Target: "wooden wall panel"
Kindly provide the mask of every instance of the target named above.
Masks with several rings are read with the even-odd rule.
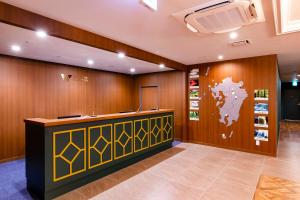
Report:
[[[101,114],[132,110],[133,108],[133,77],[121,74],[100,71],[68,66],[64,65],[27,60],[4,56],[0,56],[0,155],[0,161],[12,159],[24,155],[24,118],[40,117],[47,118],[56,118],[57,116],[77,114]],[[70,74],[74,75],[69,82],[61,80],[60,73]],[[88,76],[89,81],[85,82],[81,80],[82,76]]]
[[[190,69],[195,68],[199,68],[200,72],[200,95],[205,94],[200,102],[200,121],[191,121],[188,123],[189,131],[188,139],[193,142],[198,143],[221,147],[262,154],[272,155],[276,155],[277,147],[277,141],[276,128],[278,107],[277,106],[277,99],[278,95],[277,86],[277,59],[275,55],[265,56],[212,63],[190,66]],[[213,84],[223,82],[221,81],[227,77],[232,77],[234,82],[244,81],[244,87],[248,93],[248,97],[244,101],[240,110],[240,116],[238,121],[233,123],[232,127],[227,127],[219,122],[220,115],[214,99],[208,86]],[[254,138],[254,89],[269,89],[269,142],[260,142],[260,146],[256,146]],[[232,129],[234,133],[232,138],[224,140],[220,134],[225,133],[230,134]],[[208,66],[210,68],[208,76],[204,76]]]
[[[169,71],[171,72],[153,73],[154,74],[139,75],[135,76],[135,92],[134,101],[135,109],[139,108],[139,88],[147,86],[159,86],[159,108],[174,109],[175,111],[175,138],[182,140],[186,135],[186,99],[186,73],[179,71]]]

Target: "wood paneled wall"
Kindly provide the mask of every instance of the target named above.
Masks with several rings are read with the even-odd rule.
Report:
[[[0,56],[0,161],[10,160],[24,155],[24,118],[40,117],[47,118],[55,118],[58,116],[77,114],[101,114],[132,110],[133,108],[133,93],[134,89],[133,85],[134,81],[133,77],[121,74],[87,69],[51,63],[20,59],[6,56]],[[62,81],[60,73],[72,74],[71,81]],[[88,76],[89,81],[85,82],[80,79],[84,76]]]
[[[277,78],[277,61],[276,56],[266,56],[190,66],[190,68],[200,68],[200,93],[206,93],[200,104],[200,122],[188,121],[188,94],[187,73],[182,71],[173,71],[132,76],[69,66],[4,56],[0,56],[0,162],[16,158],[24,155],[24,126],[23,119],[35,117],[53,118],[64,115],[81,114],[97,114],[114,113],[123,111],[136,110],[139,106],[139,88],[143,86],[159,86],[159,108],[175,109],[175,138],[203,144],[262,154],[275,155],[277,147],[276,124],[278,105]],[[248,96],[241,107],[239,120],[232,125],[234,136],[229,140],[223,140],[220,134],[230,130],[219,122],[219,112],[216,107],[216,103],[212,96],[207,89],[212,80],[220,82],[229,75],[236,82],[243,80]],[[260,146],[255,146],[254,133],[254,100],[253,95],[254,89],[261,89],[268,88],[270,93],[269,102],[269,142],[261,142]],[[60,76],[61,73],[73,75],[70,81],[63,81]],[[90,81],[86,82],[79,79],[86,75]],[[209,74],[206,78],[205,73],[208,66],[211,68]]]
[[[277,134],[278,97],[277,84],[278,80],[277,73],[277,58],[276,55],[266,56],[242,59],[199,65],[190,66],[190,69],[195,68],[200,68],[200,95],[205,94],[200,102],[200,121],[189,121],[188,126],[189,140],[193,142],[232,149],[275,156],[277,149]],[[210,93],[208,86],[215,83],[220,83],[225,77],[232,77],[234,82],[244,81],[244,87],[248,93],[248,97],[244,101],[240,110],[240,116],[238,121],[233,123],[232,128],[228,128],[223,124],[219,122],[219,111],[216,106],[216,102]],[[269,89],[269,142],[260,142],[260,146],[256,146],[254,138],[254,89]],[[233,137],[227,140],[222,139],[222,133],[229,133],[233,130]],[[208,76],[205,75],[208,66],[210,68]]]
[[[186,73],[181,71],[171,71],[169,72],[155,73],[143,75],[138,75],[134,77],[135,85],[135,92],[134,101],[135,109],[139,108],[139,97],[140,87],[155,86],[159,86],[159,108],[166,108],[175,110],[175,138],[182,140],[186,135],[186,121],[187,117],[186,106],[186,97],[187,99],[186,90]]]

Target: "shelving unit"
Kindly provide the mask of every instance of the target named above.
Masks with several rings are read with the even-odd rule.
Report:
[[[268,127],[269,109],[269,102],[268,104],[269,99],[269,95],[268,89],[258,89],[254,91],[254,117],[254,139],[257,141],[268,141],[269,125]]]
[[[189,119],[193,121],[198,121],[199,119],[199,69],[192,69],[189,74]]]

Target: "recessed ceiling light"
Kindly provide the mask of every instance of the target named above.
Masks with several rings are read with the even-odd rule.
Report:
[[[229,35],[230,39],[236,39],[238,36],[237,32],[231,32]]]
[[[300,77],[300,74],[297,74],[297,77]]]
[[[46,38],[47,37],[47,33],[43,30],[38,30],[37,29],[36,34],[39,38]]]
[[[87,61],[88,65],[93,65],[94,63],[94,61],[90,59]]]
[[[223,55],[219,55],[218,58],[219,60],[223,60],[224,58],[224,56]]]
[[[130,71],[132,73],[134,73],[136,71],[135,68],[131,68]]]
[[[12,51],[16,52],[20,52],[21,51],[21,47],[18,45],[12,45],[11,48]]]
[[[187,28],[191,31],[195,33],[199,31],[198,30],[188,23],[186,23]]]
[[[165,68],[165,65],[164,64],[160,64],[159,66],[161,69]]]
[[[119,52],[118,55],[119,58],[124,58],[125,57],[125,53],[121,52]]]

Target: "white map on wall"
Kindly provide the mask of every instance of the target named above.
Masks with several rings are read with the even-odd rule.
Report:
[[[243,87],[244,84],[242,80],[238,83],[233,82],[231,77],[227,77],[222,81],[223,82],[218,84],[216,83],[214,87],[211,87],[212,94],[214,98],[217,102],[216,105],[219,109],[220,114],[220,118],[219,121],[227,126],[231,126],[233,122],[238,120],[241,106],[248,95],[246,91]]]

